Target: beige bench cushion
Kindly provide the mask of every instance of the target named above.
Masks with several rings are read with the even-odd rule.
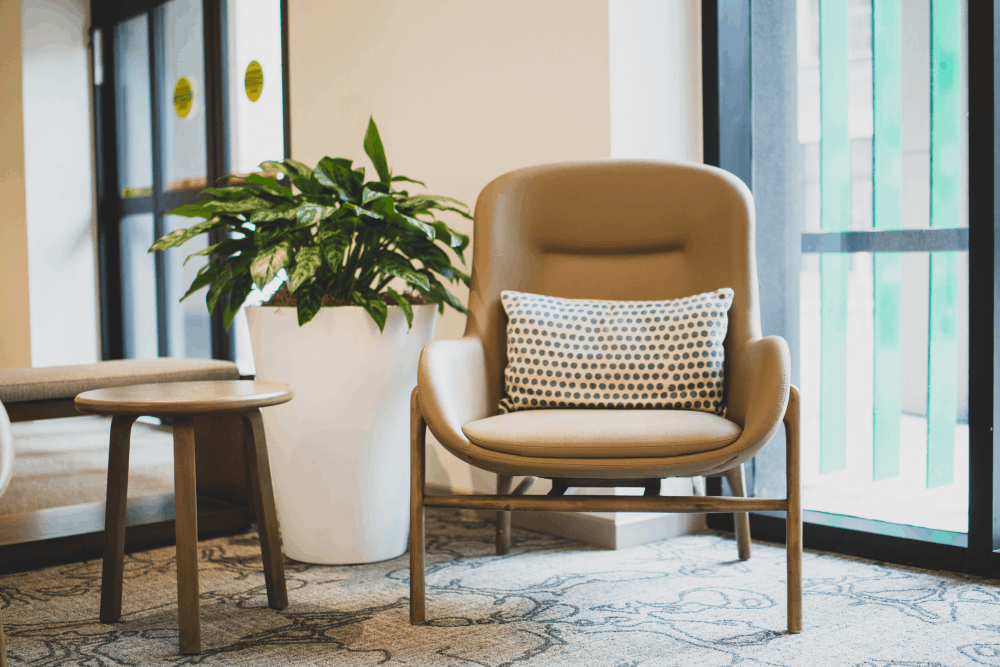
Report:
[[[550,409],[522,411],[491,417],[466,424],[462,430],[471,442],[486,449],[520,456],[554,458],[640,458],[678,456],[716,450],[735,442],[743,432],[739,425],[722,417],[707,412],[683,410],[617,410]]]
[[[159,358],[144,360],[116,360],[80,365],[33,368],[16,368],[0,369],[0,402],[9,403],[73,398],[78,394],[89,390],[139,384],[190,381],[239,380],[239,372],[235,364],[227,361],[192,359]]]

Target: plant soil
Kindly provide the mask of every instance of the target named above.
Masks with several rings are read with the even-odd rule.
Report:
[[[261,305],[276,307],[296,307],[297,303],[297,299],[295,295],[289,293],[286,284],[282,284],[277,292],[266,302]],[[322,302],[322,307],[353,306],[358,305],[350,301],[336,298],[330,295],[324,295]],[[428,299],[417,293],[405,293],[401,295],[406,298],[414,305],[422,305],[431,303]],[[381,297],[388,305],[393,306],[397,305],[393,299],[387,294],[382,294]]]

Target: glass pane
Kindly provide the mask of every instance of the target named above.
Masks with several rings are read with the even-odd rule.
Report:
[[[229,150],[230,170],[235,173],[246,173],[258,170],[258,165],[265,160],[282,159],[284,151],[281,34],[280,4],[269,0],[228,0],[226,7],[227,14],[229,70],[229,120],[230,142]]]
[[[152,145],[149,55],[149,35],[147,15],[140,15],[115,26],[114,32],[117,135],[118,147],[119,188],[125,198],[151,195],[153,182],[152,171]]]
[[[172,0],[157,8],[157,21],[161,34],[162,70],[158,79],[160,91],[162,127],[161,145],[163,189],[167,192],[190,189],[201,189],[207,186],[206,125],[204,74],[204,49],[202,3],[198,0]]]
[[[258,172],[260,162],[282,158],[284,154],[283,113],[283,94],[280,4],[268,0],[227,0],[228,89],[229,135],[228,155],[229,171],[236,173]],[[253,374],[255,370],[246,319],[242,311],[234,320],[232,327],[236,362],[242,374]],[[247,305],[257,305],[267,299],[281,281],[277,279],[262,293],[255,290],[247,301]]]
[[[803,499],[805,509],[886,522],[888,533],[913,536],[907,525],[931,530],[919,534],[945,543],[968,530],[968,252],[803,254],[800,281]],[[798,1],[798,123],[802,165],[802,233],[968,226],[967,151],[966,3],[938,0],[920,3],[889,3],[855,0],[846,3]]]
[[[166,251],[164,259],[167,329],[167,356],[189,358],[211,359],[211,323],[205,300],[207,286],[180,302],[198,272],[208,261],[205,256],[193,257],[185,266],[184,261],[190,255],[207,247],[208,243],[205,234],[192,239],[181,247]],[[166,216],[164,220],[165,234],[191,226],[191,219],[178,216]]]
[[[156,291],[157,286],[154,255],[147,251],[154,241],[153,215],[149,213],[126,216],[120,222],[120,254],[122,278],[122,301],[125,357],[139,359],[154,358],[158,356],[157,304]]]

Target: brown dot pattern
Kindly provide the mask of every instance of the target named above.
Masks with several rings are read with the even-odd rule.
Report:
[[[505,394],[499,406],[499,414],[528,409],[557,408],[620,409],[686,409],[725,414],[723,393],[724,343],[728,325],[728,312],[735,294],[729,287],[672,301],[617,301],[566,299],[512,291],[502,291],[502,304],[508,316],[507,337],[508,364],[505,370]]]

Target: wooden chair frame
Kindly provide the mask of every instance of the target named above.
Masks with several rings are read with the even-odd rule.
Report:
[[[498,493],[494,495],[426,495],[426,423],[421,412],[418,390],[414,389],[411,395],[411,502],[410,557],[410,623],[423,624],[426,618],[425,543],[425,507],[497,510],[496,536],[497,554],[506,554],[510,547],[510,511],[642,512],[687,513],[734,513],[736,536],[740,558],[744,560],[750,557],[750,536],[748,511],[786,511],[787,585],[787,633],[799,633],[802,629],[802,518],[800,487],[800,407],[798,390],[793,384],[790,388],[788,404],[783,420],[786,437],[786,472],[787,498],[779,499],[746,497],[741,467],[737,466],[725,473],[733,493],[744,496],[724,497],[684,496],[662,497],[648,493],[643,496],[587,495],[583,496],[523,496],[533,480],[530,476],[512,490],[512,476],[498,474]],[[563,486],[646,486],[647,480],[610,480],[586,485],[584,480],[564,480]]]

